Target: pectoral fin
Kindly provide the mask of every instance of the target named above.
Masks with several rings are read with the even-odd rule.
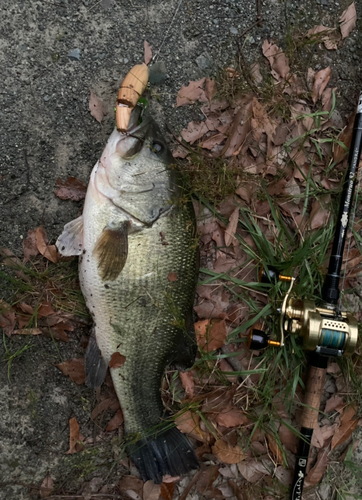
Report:
[[[93,256],[98,260],[98,272],[103,281],[114,281],[118,276],[122,270],[126,262],[128,253],[128,234],[129,222],[125,222],[122,226],[116,228],[108,227],[110,226],[105,227],[101,235],[97,241],[93,251]]]
[[[72,256],[81,255],[83,248],[83,215],[76,219],[66,224],[62,233],[58,238],[56,245],[60,254],[65,257]]]

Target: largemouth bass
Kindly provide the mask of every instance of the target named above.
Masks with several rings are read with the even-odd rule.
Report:
[[[116,392],[124,415],[127,450],[144,480],[152,479],[158,484],[164,475],[176,476],[198,467],[197,459],[187,437],[168,421],[165,426],[165,413],[160,392],[161,379],[167,365],[172,364],[181,370],[193,365],[196,349],[193,327],[193,303],[197,274],[197,248],[193,207],[190,202],[180,202],[181,193],[175,173],[169,167],[172,157],[158,126],[151,118],[146,118],[137,126],[139,110],[135,108],[127,134],[115,129],[91,174],[82,216],[66,225],[57,242],[58,251],[64,256],[79,255],[79,272],[81,288],[94,322],[94,333],[90,339],[86,355],[87,386],[96,387],[102,383],[111,360],[110,370]]]

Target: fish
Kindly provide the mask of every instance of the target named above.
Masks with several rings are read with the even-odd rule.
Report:
[[[163,375],[168,365],[183,371],[193,365],[197,349],[193,324],[193,304],[198,273],[198,248],[195,215],[192,202],[185,199],[177,172],[172,167],[173,158],[159,127],[151,116],[142,116],[138,105],[132,112],[130,124],[126,134],[114,129],[99,160],[92,170],[81,216],[65,225],[56,243],[59,253],[63,256],[79,255],[80,286],[93,321],[92,332],[86,352],[86,384],[92,388],[100,387],[109,368],[124,417],[126,451],[138,469],[144,482],[150,479],[159,484],[165,475],[178,476],[197,468],[199,464],[190,441],[175,425],[163,406],[160,389]]]

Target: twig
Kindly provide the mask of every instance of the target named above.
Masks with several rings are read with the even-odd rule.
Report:
[[[257,14],[257,25],[258,27],[262,27],[261,6],[261,0],[256,0]]]
[[[190,491],[196,483],[200,476],[203,471],[201,468],[200,470],[198,470],[186,487],[179,499],[180,500],[186,500]]]
[[[239,37],[240,38],[241,38],[247,34],[250,30],[256,26],[259,26],[259,20],[258,20],[253,23],[247,28],[243,31]],[[260,23],[262,20],[262,18],[260,18]]]

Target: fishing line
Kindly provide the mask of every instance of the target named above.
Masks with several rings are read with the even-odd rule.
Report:
[[[179,0],[179,2],[176,8],[175,12],[167,30],[163,38],[158,50],[154,56],[152,58],[152,63],[154,63],[158,57],[165,41],[173,24],[179,9],[183,1],[184,0]]]

